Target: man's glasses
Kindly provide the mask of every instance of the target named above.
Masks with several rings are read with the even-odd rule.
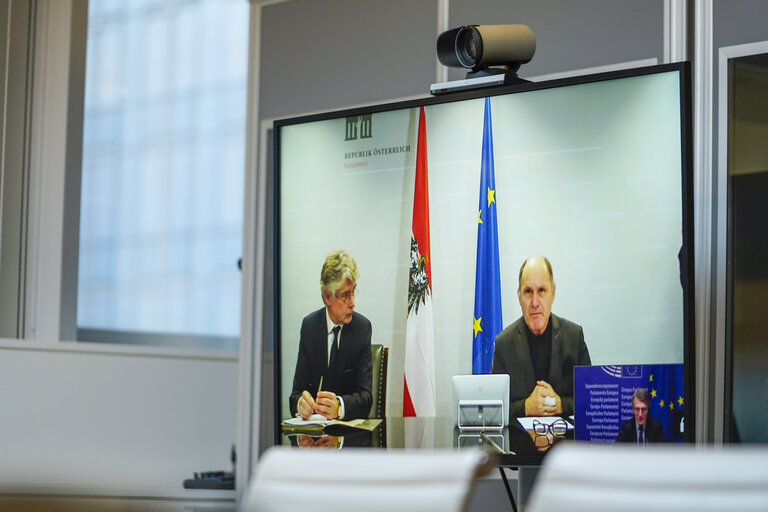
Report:
[[[558,419],[550,424],[541,422],[538,420],[533,420],[533,430],[535,434],[534,443],[536,447],[542,449],[551,445],[557,440],[561,440],[565,435],[567,431],[567,423],[562,419]]]
[[[357,296],[358,292],[357,288],[354,289],[350,291],[347,291],[339,295],[338,294],[335,296],[337,300],[341,301],[348,304],[353,298]]]
[[[567,431],[567,423],[562,419],[558,419],[551,423],[544,423],[537,420],[533,420],[533,429],[536,434],[542,436],[550,433],[555,436],[564,436]]]

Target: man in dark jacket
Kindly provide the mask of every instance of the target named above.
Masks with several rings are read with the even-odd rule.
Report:
[[[581,326],[550,313],[555,294],[555,286],[551,263],[543,256],[534,256],[527,259],[520,268],[518,296],[523,316],[497,335],[491,373],[508,373],[510,377],[510,414],[512,418],[523,416],[565,416],[573,414],[573,367],[580,365],[590,365],[591,361]]]
[[[633,396],[633,417],[623,422],[618,435],[616,442],[635,443],[642,445],[647,443],[666,442],[663,430],[663,426],[659,420],[649,415],[650,403],[650,397],[647,390],[642,388],[637,388]]]
[[[313,414],[319,414],[328,419],[346,419],[367,418],[371,407],[372,399],[372,372],[371,339],[372,329],[370,321],[362,315],[354,311],[356,286],[359,275],[359,269],[354,259],[344,251],[337,251],[327,257],[322,267],[320,283],[324,307],[306,316],[302,322],[297,361],[289,403],[292,414],[306,419]]]

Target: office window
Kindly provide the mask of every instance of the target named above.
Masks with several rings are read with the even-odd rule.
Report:
[[[240,324],[240,273],[238,266],[242,244],[249,2],[245,0],[89,0],[77,303],[78,340],[235,348]]]

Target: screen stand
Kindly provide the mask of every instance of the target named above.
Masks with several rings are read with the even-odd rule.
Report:
[[[496,430],[504,428],[504,421],[503,400],[458,400],[457,423],[460,429],[468,429]]]
[[[505,472],[505,468],[501,466],[498,467],[503,482],[508,496],[508,498],[512,507],[513,512],[519,512],[517,507],[516,502],[511,489]]]
[[[539,467],[519,467],[518,476],[518,503],[521,508],[527,505],[529,500],[531,491],[533,488],[539,471]]]

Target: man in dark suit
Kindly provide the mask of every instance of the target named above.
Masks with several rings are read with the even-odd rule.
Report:
[[[649,443],[666,442],[663,430],[663,426],[661,422],[648,414],[650,407],[650,397],[646,389],[637,388],[633,396],[633,417],[623,422],[618,435],[616,442],[631,443],[636,443],[642,445]]]
[[[580,365],[590,365],[591,361],[581,326],[550,313],[555,294],[555,285],[551,263],[544,256],[534,256],[527,259],[520,268],[518,296],[523,316],[497,335],[491,373],[508,373],[510,377],[510,414],[512,418],[524,416],[565,416],[573,414],[573,367]]]
[[[321,292],[325,307],[306,316],[302,321],[297,361],[289,403],[292,414],[306,419],[312,414],[320,414],[328,419],[352,419],[368,417],[372,401],[371,323],[368,319],[354,311],[356,286],[359,275],[359,269],[354,259],[344,251],[336,251],[326,258],[321,271]]]

